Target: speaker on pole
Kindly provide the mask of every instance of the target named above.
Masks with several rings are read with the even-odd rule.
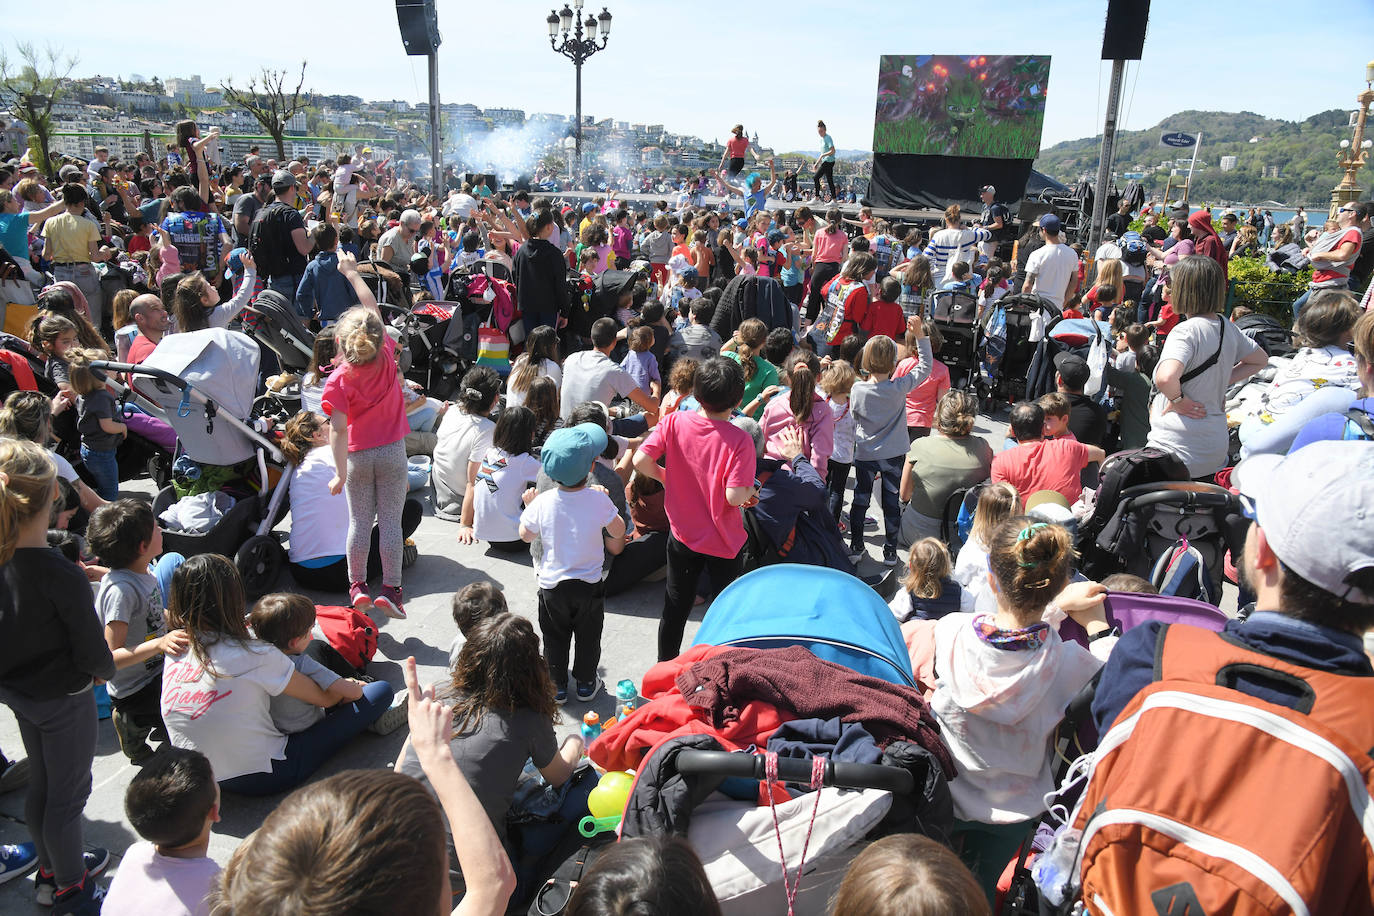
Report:
[[[438,28],[437,10],[434,0],[396,0],[396,9],[399,27],[406,54],[413,56],[426,56],[436,52],[441,40]]]
[[[1150,0],[1109,0],[1101,56],[1101,60],[1141,60],[1149,12]]]

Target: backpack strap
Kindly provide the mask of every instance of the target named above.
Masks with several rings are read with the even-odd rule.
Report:
[[[1358,428],[1364,439],[1374,440],[1374,419],[1365,411],[1353,407],[1344,412],[1346,420]]]
[[[1235,689],[1238,679],[1265,680],[1290,690],[1300,698],[1294,709],[1349,739],[1359,747],[1374,748],[1374,718],[1368,712],[1374,705],[1374,677],[1347,675],[1300,666],[1249,648],[1233,636],[1186,625],[1162,627],[1155,667],[1156,680],[1209,685]]]
[[[1225,328],[1228,322],[1224,317],[1219,317],[1219,337],[1217,349],[1211,356],[1196,367],[1184,373],[1180,380],[1180,384],[1190,381],[1206,371],[1218,362],[1222,352],[1225,336]]]

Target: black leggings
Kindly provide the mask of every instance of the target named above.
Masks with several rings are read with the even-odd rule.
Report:
[[[727,172],[730,177],[736,177],[742,170],[745,163],[744,157],[730,157]]]
[[[289,563],[293,577],[301,587],[318,591],[340,593],[347,592],[350,586],[346,558],[341,556],[335,563],[320,567],[306,567],[294,562]],[[423,515],[423,507],[417,499],[407,497],[402,510],[402,536],[407,538],[417,529]],[[369,581],[381,575],[381,562],[379,544],[379,531],[374,524],[371,536],[367,566],[367,574]]]
[[[836,190],[833,176],[834,160],[825,160],[817,164],[814,174],[814,179],[817,196],[820,194],[820,184],[823,176],[829,185],[830,197],[832,203],[836,198]]]

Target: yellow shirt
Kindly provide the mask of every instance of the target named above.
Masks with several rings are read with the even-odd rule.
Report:
[[[55,263],[91,263],[90,243],[99,241],[100,233],[95,223],[81,216],[75,216],[68,212],[46,219],[41,233],[46,241],[44,255]]]

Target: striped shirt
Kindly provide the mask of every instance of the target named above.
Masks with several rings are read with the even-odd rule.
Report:
[[[951,271],[954,263],[964,261],[972,267],[976,265],[977,252],[976,247],[979,243],[991,240],[991,231],[981,228],[945,228],[934,233],[923,252],[930,261],[932,276],[943,278],[941,282],[953,279]]]

